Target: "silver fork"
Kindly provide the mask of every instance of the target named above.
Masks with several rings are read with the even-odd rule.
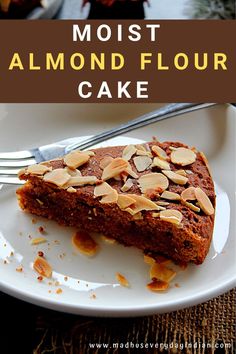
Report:
[[[89,148],[96,144],[106,140],[152,123],[173,117],[185,113],[215,105],[215,103],[173,103],[162,107],[156,110],[129,121],[112,129],[91,137],[85,140],[78,142],[79,138],[72,138],[28,150],[13,152],[4,152],[0,153],[0,184],[23,184],[24,182],[19,180],[17,176],[19,170],[32,164],[38,163],[58,157],[68,153],[73,150],[77,149],[84,150]]]

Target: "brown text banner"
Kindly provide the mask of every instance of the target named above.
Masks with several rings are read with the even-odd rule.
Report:
[[[236,52],[233,40],[236,36],[236,21],[90,21],[0,21],[1,40],[0,59],[0,102],[7,102],[184,102],[210,102],[232,102],[236,100],[235,80],[236,76]]]

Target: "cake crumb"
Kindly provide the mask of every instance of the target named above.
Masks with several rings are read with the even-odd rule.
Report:
[[[10,253],[10,256],[13,256],[14,254],[14,252],[12,250]]]
[[[119,273],[116,273],[116,278],[118,282],[119,282],[121,286],[128,287],[130,287],[130,285],[128,281],[125,276]]]
[[[91,294],[90,298],[92,299],[96,299],[96,297],[97,299],[96,294]]]
[[[43,258],[38,256],[35,260],[33,266],[34,270],[41,275],[46,277],[49,278],[51,277],[52,273],[52,269],[49,263]]]
[[[23,271],[23,267],[22,266],[18,266],[16,269],[17,272],[22,272]]]
[[[156,279],[153,279],[151,283],[147,284],[147,289],[154,292],[163,291],[167,290],[169,286],[168,282]]]
[[[44,234],[46,233],[45,228],[43,226],[39,226],[38,231],[39,233]]]
[[[21,232],[19,232],[19,236],[22,236],[24,234]]]
[[[44,255],[43,251],[38,251],[38,256],[40,257],[44,257]]]
[[[31,224],[36,224],[37,222],[38,221],[34,218],[32,218],[31,222],[33,223]]]
[[[37,279],[40,283],[43,279],[43,277],[42,276],[38,276]]]
[[[61,294],[63,292],[61,288],[59,288],[56,290],[56,294]]]
[[[117,241],[113,238],[103,235],[102,234],[101,239],[107,243],[111,244],[115,244]]]
[[[7,262],[8,261],[4,260],[4,264],[7,264]]]
[[[55,284],[55,286],[59,286],[60,285],[59,281],[56,281]]]
[[[68,279],[67,275],[66,277],[65,275],[64,280],[67,281]]]
[[[176,283],[174,284],[176,288],[180,288],[180,287],[179,283]]]
[[[31,245],[36,245],[44,243],[48,242],[47,241],[44,237],[39,237],[37,238],[33,238],[31,241]]]
[[[48,293],[51,293],[53,291],[49,290],[48,289]]]

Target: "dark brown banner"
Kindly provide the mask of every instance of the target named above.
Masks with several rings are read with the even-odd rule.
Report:
[[[183,101],[188,102],[232,102],[236,100],[235,80],[236,76],[236,53],[234,41],[236,37],[236,21],[105,21],[52,21],[0,21],[1,44],[0,67],[0,102],[179,102]]]

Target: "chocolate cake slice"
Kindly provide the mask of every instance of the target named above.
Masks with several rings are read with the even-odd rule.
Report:
[[[33,214],[55,220],[61,225],[72,226],[91,232],[98,232],[127,246],[134,246],[147,253],[164,255],[178,262],[192,262],[199,264],[203,262],[208,252],[212,237],[214,222],[215,192],[207,161],[204,154],[177,142],[166,142],[162,143],[155,141],[145,144],[101,148],[90,151],[74,151],[63,157],[53,160],[30,166],[19,173],[19,178],[27,182],[17,192],[19,203],[22,209]]]

